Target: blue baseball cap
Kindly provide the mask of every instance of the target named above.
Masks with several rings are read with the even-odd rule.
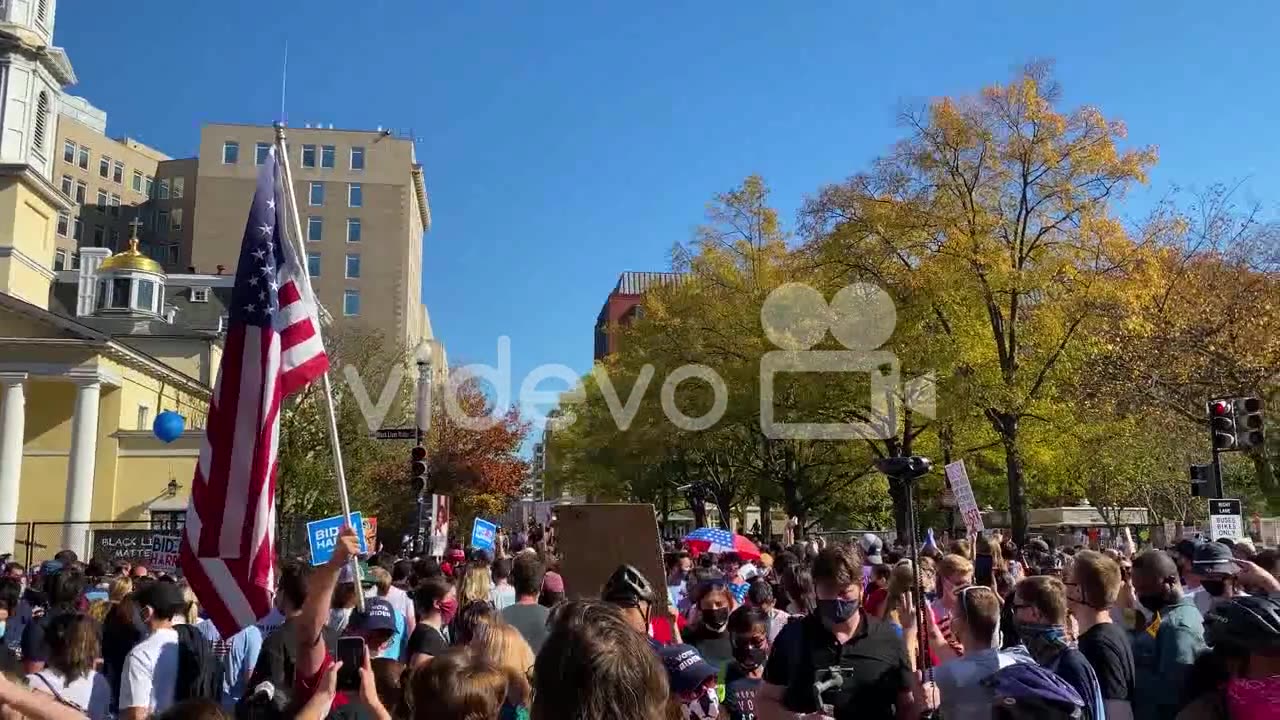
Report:
[[[695,648],[686,644],[675,644],[663,647],[659,651],[660,658],[668,674],[671,689],[678,693],[687,693],[702,687],[710,680],[714,681],[718,674],[714,667],[705,661]]]
[[[367,597],[364,601],[365,608],[363,613],[359,612],[353,612],[350,619],[350,624],[353,629],[368,631],[388,631],[393,633],[396,629],[395,612],[389,601],[380,597]]]

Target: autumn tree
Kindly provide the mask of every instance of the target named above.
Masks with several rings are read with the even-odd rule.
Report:
[[[1133,183],[1143,182],[1156,157],[1153,148],[1122,149],[1125,127],[1090,107],[1060,111],[1058,89],[1044,68],[1031,68],[1008,84],[991,86],[976,97],[940,100],[903,117],[909,135],[869,171],[824,192],[830,204],[845,207],[856,216],[861,208],[885,205],[914,230],[906,235],[880,237],[892,254],[901,254],[931,292],[940,320],[953,328],[957,376],[1003,447],[1014,537],[1025,540],[1027,500],[1022,438],[1024,422],[1037,420],[1052,397],[1055,382],[1087,351],[1089,335],[1104,314],[1123,301],[1111,280],[1123,278],[1135,260],[1135,241],[1115,217],[1113,205]]]

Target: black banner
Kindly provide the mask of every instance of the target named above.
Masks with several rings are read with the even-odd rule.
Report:
[[[109,565],[118,562],[141,563],[146,564],[151,562],[153,538],[156,531],[149,529],[102,529],[93,531],[92,551],[90,557],[100,559]]]

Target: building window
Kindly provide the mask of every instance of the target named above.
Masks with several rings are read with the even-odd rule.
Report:
[[[172,199],[182,199],[185,191],[185,178],[181,177],[176,177],[172,179]]]
[[[48,16],[49,6],[48,0],[38,0],[37,9],[37,21],[43,25],[48,22]]]
[[[48,121],[50,108],[48,94],[41,90],[37,100],[33,141],[33,150],[42,157],[44,156],[47,137]]]
[[[80,257],[78,252],[72,251],[70,254],[70,265],[72,270],[80,270]]]
[[[362,226],[360,218],[349,218],[347,222],[347,241],[352,243],[361,241],[361,234]]]
[[[238,164],[239,143],[232,141],[225,141],[223,149],[223,164]]]
[[[73,239],[78,242],[82,239],[82,221],[78,218],[73,218],[72,222],[73,234]]]
[[[309,188],[309,204],[312,206],[323,206],[324,202],[324,184],[321,182],[311,182]]]
[[[258,142],[255,147],[255,164],[259,166],[264,165],[267,160],[271,146],[269,143]]]
[[[349,207],[362,207],[362,185],[359,183],[349,183]]]
[[[301,166],[304,168],[312,168],[316,167],[316,145],[302,145],[301,154]]]
[[[193,287],[190,292],[190,301],[194,303],[207,303],[209,300],[210,289],[206,287]]]
[[[88,170],[89,166],[91,150],[86,147],[80,147],[79,150],[78,161],[78,165],[81,169]]]
[[[75,201],[82,206],[86,201],[87,193],[87,184],[83,181],[77,181],[75,189]]]
[[[115,161],[113,168],[113,174],[112,179],[114,183],[121,184],[123,181],[125,166],[122,161]]]
[[[72,176],[67,175],[62,175],[61,190],[63,194],[69,198],[73,196],[74,189]]]
[[[168,179],[162,179],[159,181],[158,192],[158,199],[163,200],[168,200],[170,196],[170,192],[169,191],[170,187]]]
[[[171,229],[176,232],[182,231],[183,227],[183,218],[184,212],[182,208],[173,208],[171,216]]]
[[[321,147],[321,168],[334,168],[335,166],[336,147],[332,145],[326,145]]]
[[[146,176],[145,181],[145,194],[147,198],[151,198],[153,196],[154,186],[154,178],[151,176]]]
[[[120,215],[121,197],[117,194],[111,194],[109,199],[110,207],[110,214],[114,217],[119,217]]]
[[[111,292],[107,306],[114,309],[127,309],[129,306],[130,280],[125,278],[111,280]]]
[[[343,304],[343,311],[345,316],[358,316],[360,313],[360,294],[358,290],[348,289],[344,291]]]
[[[105,246],[105,226],[101,225],[95,225],[93,231],[93,246],[97,247],[101,247]]]
[[[321,255],[317,252],[307,254],[308,268],[308,273],[311,278],[320,277],[321,263]]]
[[[96,204],[100,212],[105,212],[108,204],[108,193],[104,190],[100,189],[97,191]]]
[[[149,280],[139,280],[136,282],[137,290],[137,301],[134,307],[138,310],[155,313],[155,295],[156,283]]]
[[[308,218],[308,241],[317,242],[322,240],[323,228],[323,218],[313,216]]]
[[[151,416],[150,418],[151,411],[148,406],[139,404],[137,408],[137,430],[145,430],[150,428]]]
[[[349,279],[356,279],[360,278],[360,254],[347,254],[346,259],[345,276]]]
[[[121,236],[119,228],[111,228],[109,231],[109,242],[108,246],[114,251],[118,251],[120,248],[120,238]]]
[[[67,257],[66,251],[60,249],[55,251],[54,270],[59,271],[66,269]]]
[[[185,529],[186,510],[169,511],[163,510],[149,510],[150,520],[150,530],[156,531],[181,532]]]
[[[166,210],[161,210],[157,211],[156,230],[162,232],[168,229],[169,223],[169,212]]]
[[[100,177],[105,178],[109,178],[111,173],[111,164],[112,162],[110,157],[104,155],[100,158],[99,171]]]
[[[68,163],[75,163],[77,146],[73,141],[69,140],[64,142],[64,161]]]
[[[171,265],[176,265],[178,261],[178,245],[174,244],[166,247],[167,262]]]
[[[63,237],[67,237],[69,233],[70,219],[69,214],[63,211],[58,211],[57,230],[57,234]]]
[[[134,171],[133,174],[131,187],[133,191],[141,193],[143,190],[143,180],[144,174],[140,171]]]
[[[365,149],[362,147],[352,147],[350,153],[350,166],[352,170],[363,170],[365,167]]]

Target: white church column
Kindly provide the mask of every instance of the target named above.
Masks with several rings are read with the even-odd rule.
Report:
[[[16,526],[21,478],[21,468],[24,444],[25,399],[24,384],[27,377],[26,373],[7,373],[0,373],[0,553],[15,553]]]
[[[87,535],[91,511],[97,446],[99,404],[101,385],[98,379],[78,380],[72,423],[71,447],[68,470],[65,525],[62,546],[75,551],[80,558],[85,559]]]

